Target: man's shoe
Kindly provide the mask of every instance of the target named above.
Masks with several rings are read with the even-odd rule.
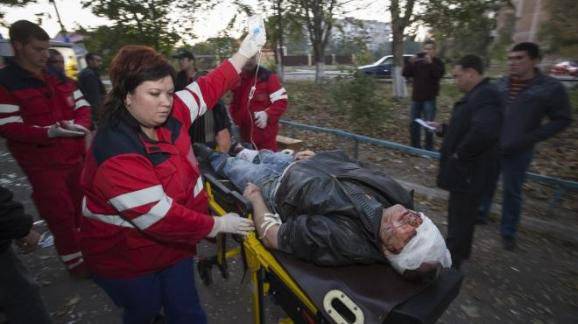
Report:
[[[515,237],[511,236],[502,236],[502,240],[503,248],[508,251],[513,251],[517,248],[515,247],[517,246]]]
[[[198,143],[194,143],[193,146],[194,153],[198,160],[203,161],[207,161],[213,152],[213,150],[207,146],[203,144]]]
[[[477,219],[475,224],[478,225],[486,225],[488,224],[488,220],[487,219],[483,219],[479,218],[480,219]]]

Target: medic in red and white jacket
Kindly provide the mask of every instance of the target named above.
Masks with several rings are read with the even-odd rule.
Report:
[[[72,88],[72,84],[65,83],[57,77],[44,71],[38,76],[24,69],[14,62],[10,63],[0,70],[0,136],[7,138],[7,145],[12,155],[26,174],[33,190],[32,197],[39,214],[46,222],[55,239],[55,246],[61,259],[71,273],[83,274],[83,260],[78,244],[78,229],[81,212],[80,175],[85,154],[85,143],[84,136],[50,138],[48,134],[49,126],[59,123],[70,121],[87,129],[91,129],[91,108],[79,90]]]
[[[82,179],[82,184],[85,194],[83,202],[83,220],[81,224],[81,245],[84,257],[92,273],[109,278],[129,278],[163,269],[195,253],[196,243],[207,235],[213,227],[213,218],[208,215],[208,202],[196,160],[193,153],[188,132],[194,120],[216,104],[217,100],[238,81],[238,74],[228,60],[207,76],[202,77],[174,95],[172,111],[165,124],[156,129],[159,141],[154,142],[137,132],[138,126],[122,120],[117,127],[99,128],[89,152]]]
[[[276,75],[263,67],[259,67],[257,77],[255,77],[255,71],[250,72],[244,71],[241,75],[241,81],[238,87],[233,90],[233,99],[230,105],[230,110],[231,116],[238,127],[239,125],[242,140],[248,143],[254,142],[258,149],[268,149],[273,151],[277,151],[277,144],[276,139],[279,129],[279,120],[287,108],[288,102],[287,92],[280,82]],[[258,127],[254,113],[263,111],[268,115],[265,128]],[[250,101],[250,105],[248,108],[249,96],[252,87],[255,83],[257,79],[256,88],[253,97]]]

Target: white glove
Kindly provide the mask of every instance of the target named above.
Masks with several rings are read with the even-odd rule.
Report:
[[[86,134],[89,133],[89,130],[85,127],[79,124],[74,123],[74,121],[72,120],[68,120],[61,122],[61,124],[65,129],[73,131],[82,132]]]
[[[264,24],[260,16],[253,16],[249,17],[248,30],[248,34],[242,42],[238,52],[247,58],[251,58],[257,54],[261,48],[265,45],[266,39],[266,34]]]
[[[65,137],[63,138],[76,137],[81,137],[85,136],[85,132],[81,131],[73,130],[71,130],[61,127],[59,123],[57,123],[48,127],[47,134],[49,138],[60,138]]]
[[[254,113],[255,120],[256,126],[262,129],[263,129],[267,126],[268,116],[266,112],[264,111],[259,111]]]
[[[211,231],[207,236],[212,238],[213,237],[220,233],[228,233],[241,235],[246,236],[250,231],[254,231],[254,225],[252,220],[245,218],[240,217],[237,213],[229,213],[219,217],[214,217],[214,223],[213,227]]]

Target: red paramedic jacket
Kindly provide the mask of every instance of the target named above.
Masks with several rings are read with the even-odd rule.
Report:
[[[12,62],[5,67],[0,69],[0,136],[6,138],[8,147],[17,162],[25,169],[42,169],[65,168],[82,162],[85,148],[84,137],[68,138],[49,138],[47,134],[47,127],[59,121],[70,120],[89,129],[91,128],[91,107],[74,84],[44,72],[41,78],[22,68],[16,62]]]
[[[208,214],[208,200],[204,189],[197,162],[193,154],[188,133],[193,121],[210,107],[214,106],[219,98],[238,81],[237,72],[228,60],[217,69],[187,86],[184,90],[174,93],[172,111],[165,124],[157,129],[158,143],[146,138],[138,130],[138,125],[127,120],[120,121],[117,126],[106,126],[98,130],[88,154],[81,181],[84,193],[80,245],[89,270],[96,275],[109,278],[130,278],[164,269],[187,257],[194,255],[196,243],[207,235],[213,227],[213,220]]]
[[[248,73],[244,72],[241,75],[241,82],[233,91],[233,99],[230,105],[230,109],[231,117],[240,129],[241,136],[243,140],[250,143],[252,139],[258,149],[268,149],[273,151],[277,151],[276,137],[279,129],[279,120],[287,108],[288,102],[288,97],[286,91],[275,74],[259,66],[259,74],[257,78],[256,90],[249,106],[247,105],[251,87],[255,84],[255,72]],[[268,116],[267,126],[263,129],[256,126],[254,119],[254,113],[259,111],[265,111]]]

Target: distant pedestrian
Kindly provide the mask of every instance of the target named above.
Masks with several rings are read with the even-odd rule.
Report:
[[[87,67],[81,71],[78,77],[78,86],[85,98],[93,108],[93,121],[98,115],[106,94],[106,90],[100,76],[100,71],[102,64],[102,57],[94,53],[88,53],[85,57]]]
[[[438,186],[449,191],[448,216],[448,230],[446,242],[452,256],[452,263],[454,268],[459,268],[463,261],[470,257],[477,211],[483,190],[486,186],[488,175],[496,172],[491,169],[498,157],[498,143],[503,115],[503,105],[496,87],[483,77],[484,67],[482,59],[474,55],[466,55],[457,62],[452,71],[457,88],[465,94],[454,106],[449,124],[441,125],[435,122],[428,123],[438,129],[438,134],[444,137],[440,152],[441,154],[438,178]]]
[[[553,136],[570,125],[571,121],[571,107],[568,95],[561,82],[551,77],[545,75],[537,68],[541,58],[541,53],[538,45],[530,42],[522,42],[514,46],[508,54],[509,75],[501,79],[497,83],[501,95],[506,103],[505,113],[500,142],[501,154],[500,164],[503,188],[501,231],[503,246],[506,250],[514,250],[516,246],[516,236],[517,226],[520,220],[522,204],[522,186],[525,180],[526,174],[533,157],[534,145]],[[491,202],[491,198],[486,198],[484,209],[489,210],[488,206]],[[485,193],[485,197],[492,197],[494,193]],[[544,124],[543,121],[546,117],[550,120]]]
[[[432,132],[426,132],[425,137],[425,146],[422,146],[421,137],[421,126],[415,122],[415,118],[420,118],[426,121],[434,121],[437,109],[436,104],[436,97],[438,96],[440,88],[440,81],[445,73],[444,63],[440,59],[436,57],[436,43],[432,40],[428,40],[423,43],[422,51],[409,59],[408,63],[403,67],[402,75],[407,78],[412,80],[413,87],[412,92],[412,100],[410,118],[410,138],[411,146],[418,148],[424,148],[430,151],[434,149],[434,141]]]

